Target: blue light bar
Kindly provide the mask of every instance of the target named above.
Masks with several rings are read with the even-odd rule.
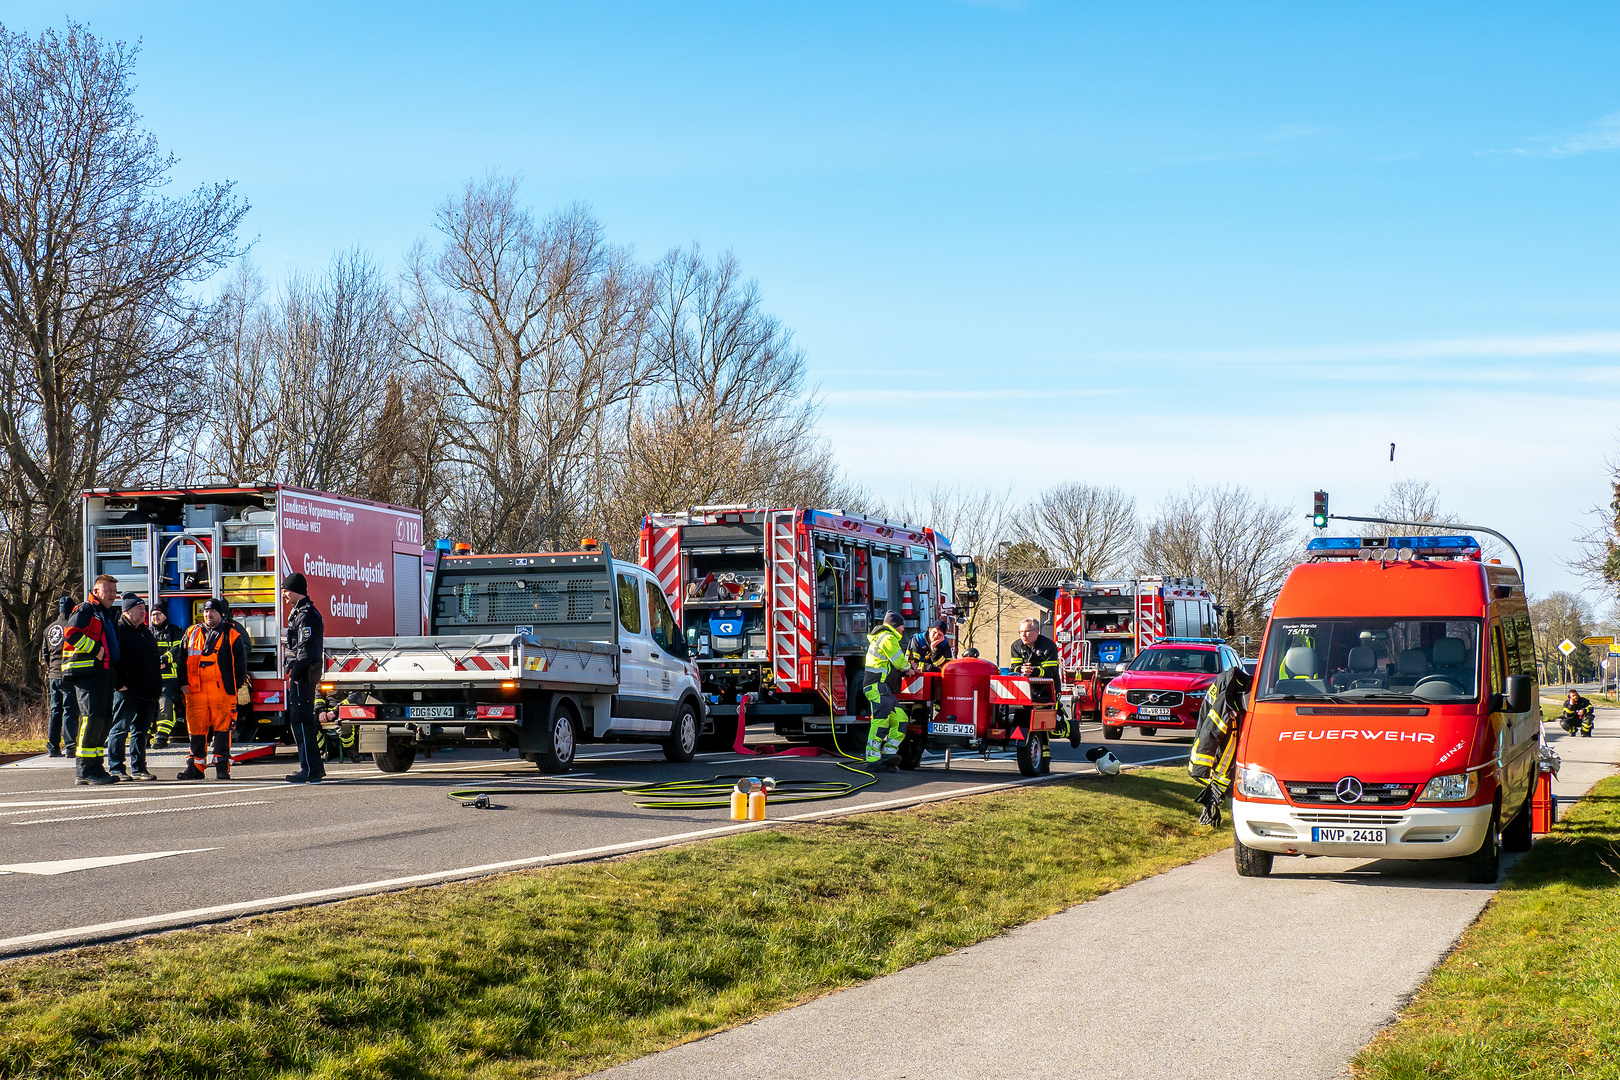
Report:
[[[1383,549],[1410,549],[1416,554],[1421,552],[1448,555],[1476,554],[1480,552],[1480,544],[1474,537],[1466,535],[1426,535],[1421,536],[1369,537],[1321,537],[1310,540],[1306,549],[1311,552],[1344,553]]]
[[[1162,637],[1154,640],[1151,644],[1193,644],[1212,645],[1224,643],[1224,639],[1216,637]]]
[[[435,541],[434,550],[441,552],[448,552],[452,550],[452,540],[448,538],[440,538]]]

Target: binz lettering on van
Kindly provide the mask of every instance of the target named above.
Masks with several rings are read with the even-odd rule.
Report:
[[[1290,740],[1299,741],[1354,740],[1397,742],[1435,743],[1435,735],[1427,732],[1407,732],[1387,730],[1379,731],[1360,729],[1326,729],[1320,731],[1300,730],[1279,732],[1278,741]]]
[[[1437,763],[1443,763],[1461,750],[1467,745],[1466,741],[1460,741],[1444,754],[1437,759]]]

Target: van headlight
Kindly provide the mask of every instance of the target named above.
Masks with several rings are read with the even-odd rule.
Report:
[[[1478,774],[1474,772],[1442,775],[1432,778],[1419,796],[1418,801],[1462,801],[1470,798],[1478,791]]]
[[[1239,766],[1237,773],[1237,786],[1239,793],[1247,797],[1265,799],[1283,800],[1283,795],[1277,782],[1271,774],[1254,767]]]

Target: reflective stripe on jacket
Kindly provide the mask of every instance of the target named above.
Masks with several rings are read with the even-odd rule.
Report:
[[[886,623],[867,636],[869,643],[865,659],[865,669],[886,678],[897,670],[905,670],[909,665],[901,644],[901,633]]]
[[[97,600],[93,598],[80,604],[72,613],[64,630],[62,672],[64,677],[83,676],[112,673],[118,659],[118,646],[111,613]]]
[[[210,694],[233,695],[246,681],[246,644],[239,632],[230,623],[224,623],[212,634],[204,623],[196,623],[186,631],[184,642],[187,652],[187,682],[189,691]]]

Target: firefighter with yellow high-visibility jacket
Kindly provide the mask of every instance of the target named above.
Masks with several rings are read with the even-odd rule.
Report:
[[[1206,691],[1201,705],[1194,746],[1189,762],[1189,775],[1205,784],[1195,800],[1203,807],[1199,820],[1201,824],[1219,825],[1221,821],[1221,805],[1231,787],[1238,736],[1246,710],[1244,697],[1252,686],[1252,678],[1240,667],[1234,667],[1219,675]]]
[[[325,759],[341,763],[345,758],[358,763],[362,759],[358,749],[358,726],[340,721],[338,711],[339,704],[363,702],[365,694],[353,691],[340,700],[336,694],[319,689],[313,705],[313,710],[317,723],[320,748]]]
[[[902,641],[903,619],[899,612],[889,611],[877,629],[869,635],[863,678],[863,693],[870,705],[871,724],[865,754],[865,762],[870,767],[898,771],[899,749],[904,738],[907,715],[900,706],[896,695],[901,675],[914,676],[917,671],[905,654]]]

